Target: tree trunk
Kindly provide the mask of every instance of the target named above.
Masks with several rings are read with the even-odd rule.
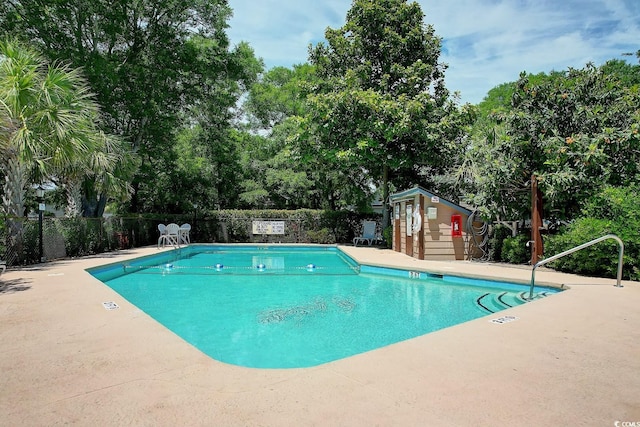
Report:
[[[130,206],[129,211],[132,213],[136,213],[138,212],[138,208],[139,200],[138,196],[140,184],[139,183],[136,178],[132,184],[132,188],[133,190],[130,201]]]
[[[67,183],[65,186],[67,201],[67,205],[65,211],[65,216],[68,218],[76,218],[82,216],[83,207],[81,190],[80,183],[75,182],[73,183]]]
[[[98,194],[96,188],[95,182],[92,180],[86,180],[83,186],[82,203],[82,214],[84,217],[95,218],[99,218],[103,216],[107,200],[106,194],[102,193]]]
[[[382,228],[383,230],[389,226],[390,226],[390,214],[388,205],[389,191],[389,184],[388,180],[389,176],[389,166],[385,164],[383,167],[383,180],[382,187],[383,185],[382,206],[383,211]]]
[[[102,193],[101,193],[98,200],[95,215],[95,217],[101,218],[103,215],[106,207],[107,199],[106,194]]]
[[[14,217],[21,217],[25,216],[25,211],[24,198],[27,185],[27,168],[16,158],[7,158],[6,163],[5,178],[3,200],[3,207],[6,215]]]
[[[23,256],[23,218],[25,215],[24,197],[27,185],[27,168],[16,158],[8,158],[5,162],[6,167],[3,200],[2,199],[4,211],[7,216],[7,224],[8,232],[5,257],[10,266],[22,262]]]

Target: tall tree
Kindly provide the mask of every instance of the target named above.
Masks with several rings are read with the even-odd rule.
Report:
[[[252,133],[257,131],[257,135],[246,134],[242,136],[244,150],[242,168],[245,173],[245,179],[242,184],[243,191],[240,196],[244,206],[271,206],[277,208],[293,208],[300,207],[338,209],[356,205],[366,206],[367,197],[372,190],[363,182],[362,174],[355,174],[351,169],[339,170],[331,163],[324,161],[318,153],[312,152],[307,140],[308,107],[307,96],[311,88],[318,84],[315,67],[308,64],[299,64],[292,68],[276,67],[263,74],[258,82],[252,86],[243,107]]]
[[[246,63],[257,64],[252,52],[245,43],[231,51],[225,31],[231,12],[226,0],[90,0],[62,0],[51,2],[36,0],[2,0],[0,27],[9,32],[20,34],[38,43],[48,57],[65,59],[75,66],[83,66],[103,111],[106,131],[126,139],[138,155],[139,167],[132,181],[133,193],[129,210],[138,211],[159,205],[152,199],[157,193],[159,170],[166,174],[175,171],[176,153],[172,148],[185,117],[189,117],[193,108],[205,108],[222,113],[225,119],[215,122],[228,128],[230,119],[226,114],[235,104],[241,92],[238,82],[255,75],[255,69],[247,70]],[[204,128],[214,128],[208,120]]]
[[[444,77],[446,66],[439,62],[441,39],[436,36],[433,27],[424,23],[424,15],[418,3],[404,0],[355,0],[347,13],[345,25],[338,29],[327,29],[325,35],[327,43],[320,43],[310,49],[310,60],[317,68],[318,75],[324,80],[310,99],[310,122],[313,126],[311,142],[323,148],[317,151],[325,156],[327,161],[356,171],[361,175],[373,175],[382,192],[386,203],[389,193],[389,182],[408,172],[428,182],[433,175],[444,171],[453,159],[454,149],[463,135],[463,126],[470,116],[460,111],[445,86]],[[385,208],[384,224],[389,223],[389,214]]]

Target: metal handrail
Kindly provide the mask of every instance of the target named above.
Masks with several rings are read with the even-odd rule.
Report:
[[[537,267],[552,261],[598,243],[607,239],[615,239],[620,245],[617,278],[617,282],[616,287],[621,287],[623,259],[624,248],[624,244],[620,238],[613,234],[609,234],[593,240],[586,243],[563,252],[538,262],[533,266],[531,279],[529,299],[533,299],[533,293],[535,278],[535,271]]]

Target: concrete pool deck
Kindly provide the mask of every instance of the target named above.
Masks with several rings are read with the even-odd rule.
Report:
[[[21,269],[10,269],[0,277],[0,425],[15,426],[89,425],[94,426],[146,425],[151,426],[481,426],[614,426],[615,421],[640,424],[640,283],[625,281],[622,288],[613,287],[615,280],[583,277],[542,270],[536,272],[536,283],[564,284],[572,288],[557,295],[379,349],[312,368],[279,370],[250,369],[217,362],[197,350],[85,272],[86,268],[159,252],[154,248],[142,248],[75,260],[63,260]],[[484,263],[420,261],[386,249],[341,247],[361,263],[528,282],[532,270]],[[488,320],[506,315],[517,316],[515,321],[498,325]],[[120,309],[106,310],[101,303],[114,300]]]

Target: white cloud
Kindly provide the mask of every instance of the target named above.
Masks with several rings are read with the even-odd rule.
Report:
[[[251,45],[258,56],[263,58],[268,68],[275,66],[290,66],[308,61],[308,46],[324,39],[324,33],[327,26],[336,27],[343,25],[346,13],[351,4],[344,1],[327,1],[319,2],[315,1],[275,0],[230,0],[229,5],[234,10],[234,15],[230,22],[228,33],[232,43],[247,41]]]
[[[609,59],[620,58],[623,52],[634,52],[640,49],[640,3],[636,0],[567,0],[562,2],[550,0],[417,0],[426,16],[425,23],[433,25],[437,35],[444,39],[444,48],[441,60],[450,65],[446,75],[447,86],[453,91],[460,91],[464,102],[479,102],[492,87],[505,82],[516,80],[521,71],[536,73],[584,66],[588,62],[600,64]],[[343,25],[351,0],[330,0],[324,1],[296,0],[229,0],[234,13],[228,33],[233,43],[248,41],[258,55],[263,58],[268,68],[279,65],[290,66],[308,61],[308,44],[323,40],[326,27],[336,28]]]

